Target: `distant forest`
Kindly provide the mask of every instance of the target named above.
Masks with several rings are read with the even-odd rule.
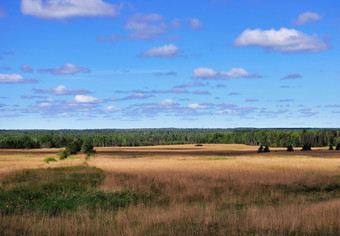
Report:
[[[22,149],[43,148],[61,148],[75,142],[80,143],[88,142],[97,147],[130,146],[172,145],[177,144],[200,144],[211,143],[234,144],[259,145],[267,145],[271,147],[286,147],[290,144],[297,148],[307,144],[313,147],[319,147],[331,145],[336,145],[340,143],[340,129],[254,129],[250,128],[226,129],[186,129],[164,128],[162,129],[104,129],[82,130],[0,130],[0,148]]]

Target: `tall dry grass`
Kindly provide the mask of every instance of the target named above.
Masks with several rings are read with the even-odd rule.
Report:
[[[0,234],[7,235],[147,235],[340,235],[340,153],[334,151],[331,158],[310,158],[308,154],[292,153],[288,155],[274,152],[264,155],[234,154],[241,149],[248,150],[245,146],[230,146],[232,154],[223,159],[216,158],[216,153],[225,150],[228,146],[204,146],[205,151],[213,150],[210,154],[194,156],[194,146],[129,148],[104,150],[98,149],[96,157],[90,159],[87,163],[105,170],[106,178],[100,187],[104,190],[128,190],[134,192],[144,193],[153,197],[149,202],[140,202],[114,212],[98,210],[94,213],[82,208],[75,213],[65,213],[59,216],[47,217],[37,213],[18,215],[0,215]],[[84,160],[67,160],[52,165],[73,165]],[[173,156],[167,153],[173,148]],[[32,167],[39,163],[34,161]]]

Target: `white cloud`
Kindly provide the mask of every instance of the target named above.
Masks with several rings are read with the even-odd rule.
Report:
[[[155,47],[145,51],[140,54],[140,56],[145,57],[155,57],[172,58],[178,56],[181,50],[177,46],[172,44],[168,44],[160,47]]]
[[[176,102],[171,99],[166,99],[161,101],[160,100],[159,105],[164,106],[171,106],[176,104]]]
[[[163,21],[166,19],[162,16],[158,14],[149,14],[147,15],[135,14],[129,18],[128,19],[126,24],[125,27],[127,30],[131,31],[130,38],[130,39],[137,40],[147,40],[152,39],[158,36],[165,34],[166,32],[167,27]]]
[[[62,95],[79,95],[92,93],[90,91],[82,89],[77,89],[73,90],[69,89],[63,85],[60,85],[54,88],[45,90],[39,89],[33,89],[33,91],[37,94],[45,94]]]
[[[38,18],[49,19],[63,19],[79,17],[87,17],[106,16],[115,17],[119,15],[119,11],[122,6],[118,6],[104,2],[101,0],[48,0],[44,1],[40,0],[21,0],[21,9],[22,13],[26,15],[30,15],[34,16]]]
[[[312,22],[316,22],[322,19],[322,16],[317,13],[306,11],[308,12],[303,13],[298,16],[298,19],[292,21],[292,24],[297,25],[303,25]]]
[[[273,29],[269,30],[254,29],[256,30],[246,29],[234,42],[234,46],[240,47],[245,46],[257,46],[272,50],[277,51],[288,53],[299,52],[313,52],[313,53],[327,50],[331,47],[315,35],[310,36],[294,29],[282,28],[278,30]]]
[[[83,73],[89,73],[91,72],[89,68],[85,67],[79,67],[69,63],[63,65],[62,66],[48,69],[39,69],[38,72],[48,72],[56,75],[65,74],[73,74],[82,72]]]
[[[114,106],[107,106],[107,107],[103,109],[106,111],[111,112],[119,111],[122,109]]]
[[[198,104],[196,103],[192,104],[189,104],[188,107],[192,109],[203,109],[207,107],[208,106]]]
[[[75,102],[82,103],[96,103],[101,101],[97,98],[90,96],[80,95],[76,95],[74,98]]]
[[[194,30],[198,30],[203,28],[203,24],[200,20],[196,18],[192,18],[191,20],[190,18],[190,27]]]
[[[25,78],[20,75],[16,74],[0,74],[0,83],[37,83],[37,80],[33,79]]]
[[[228,71],[224,71],[218,72],[210,68],[206,68],[200,67],[196,69],[195,69],[192,76],[193,78],[210,79],[218,79],[237,78],[258,78],[262,77],[262,76],[256,73],[255,74],[251,74],[242,68],[233,68]]]

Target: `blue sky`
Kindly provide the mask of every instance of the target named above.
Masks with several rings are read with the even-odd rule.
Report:
[[[334,0],[299,1],[283,0],[205,0],[168,1],[58,0],[6,0],[0,2],[0,129],[123,128],[156,128],[160,127],[197,128],[268,127],[339,127],[340,109],[339,89],[340,85],[340,1]]]

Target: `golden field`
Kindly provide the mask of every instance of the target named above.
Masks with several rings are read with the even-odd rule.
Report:
[[[54,216],[44,216],[39,213],[0,215],[0,233],[10,235],[174,235],[340,235],[340,151],[329,151],[325,148],[316,148],[311,151],[303,152],[296,148],[294,152],[286,152],[284,148],[272,148],[270,153],[256,153],[258,147],[242,145],[205,144],[200,147],[193,145],[154,146],[146,147],[128,147],[96,148],[97,154],[86,161],[84,154],[66,160],[46,163],[42,160],[47,157],[56,157],[57,149],[22,150],[0,150],[0,182],[24,168],[40,168],[81,165],[85,162],[90,166],[94,166],[104,170],[105,178],[99,188],[106,191],[120,191],[125,190],[143,193],[153,197],[151,201],[132,204],[115,212],[99,210],[94,213],[82,208],[75,212]]]

